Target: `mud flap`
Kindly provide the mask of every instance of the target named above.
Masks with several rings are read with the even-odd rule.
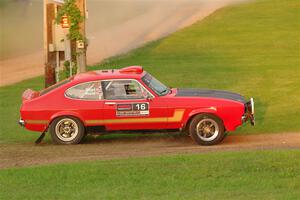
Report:
[[[43,139],[45,136],[46,131],[45,130],[35,142],[35,144],[40,144]]]

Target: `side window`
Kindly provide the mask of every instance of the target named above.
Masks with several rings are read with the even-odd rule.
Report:
[[[102,86],[104,93],[105,100],[106,99],[110,100],[125,99],[144,99],[147,95],[147,91],[144,90],[137,81],[131,80],[115,80],[111,81],[102,81]]]
[[[82,83],[77,85],[70,88],[65,92],[66,96],[74,99],[91,100],[99,100],[103,99],[103,94],[101,86],[100,81],[94,81],[96,82],[92,82]]]

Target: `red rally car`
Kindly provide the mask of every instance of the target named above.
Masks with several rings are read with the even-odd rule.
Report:
[[[225,131],[233,131],[244,122],[249,121],[254,125],[254,103],[252,98],[247,102],[243,96],[232,92],[202,89],[185,89],[169,88],[138,66],[133,66],[115,70],[105,70],[93,71],[77,75],[54,85],[39,92],[28,89],[22,95],[23,102],[20,110],[21,118],[18,123],[30,130],[44,133],[49,130],[53,142],[59,144],[78,144],[89,131],[102,130],[108,131],[123,130],[176,130],[187,131],[197,144],[210,145],[219,143],[224,137]]]

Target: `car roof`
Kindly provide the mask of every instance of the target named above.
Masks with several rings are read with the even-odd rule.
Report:
[[[101,70],[91,71],[75,75],[73,78],[74,81],[79,82],[85,82],[97,80],[116,79],[129,79],[127,78],[134,79],[139,79],[147,73],[148,72],[145,72],[141,66],[130,66],[128,67],[127,67],[119,69],[115,69]]]

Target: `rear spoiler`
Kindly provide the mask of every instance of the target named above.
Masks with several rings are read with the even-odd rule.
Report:
[[[40,93],[37,91],[35,91],[31,89],[28,89],[24,91],[22,95],[22,100],[23,102],[29,100],[31,100],[39,96]]]

